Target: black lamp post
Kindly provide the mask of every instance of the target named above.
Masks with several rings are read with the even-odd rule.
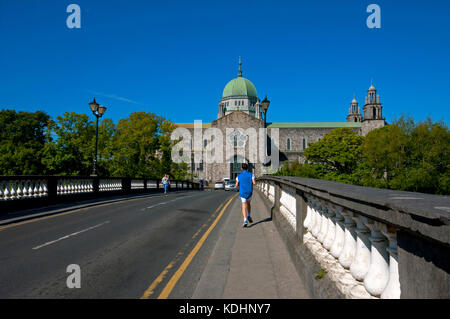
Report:
[[[261,106],[264,114],[264,127],[266,127],[266,126],[267,120],[266,122],[267,116],[267,111],[269,107],[270,103],[270,102],[271,101],[267,100],[267,96],[265,96],[265,99],[261,102]]]
[[[95,150],[95,155],[94,160],[93,171],[92,176],[97,176],[97,160],[98,154],[97,156],[98,150],[98,126],[99,118],[102,117],[106,110],[106,107],[102,105],[99,105],[94,98],[92,102],[88,103],[93,113],[96,117],[96,129]]]
[[[267,123],[267,111],[269,107],[270,103],[270,102],[267,98],[267,96],[265,96],[265,98],[261,103],[261,107],[264,114],[264,128],[266,131]],[[266,166],[268,166],[270,162],[270,159],[268,155],[267,156],[268,150],[268,136],[266,132],[265,133],[266,137],[264,141],[265,141],[264,149],[265,149],[266,154],[263,165]]]

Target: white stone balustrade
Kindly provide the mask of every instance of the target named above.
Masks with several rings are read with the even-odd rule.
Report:
[[[22,200],[24,199],[39,198],[48,196],[47,181],[43,179],[34,180],[28,179],[22,180],[0,180],[0,201]]]
[[[132,181],[131,179],[131,189],[143,189],[145,188],[144,181],[144,180],[133,179]]]
[[[112,191],[121,190],[122,188],[122,180],[120,179],[100,179],[99,184],[99,191],[101,192],[108,191]]]
[[[305,193],[303,200],[307,205],[305,210],[306,214],[303,221],[304,231],[303,242],[315,257],[318,263],[327,270],[329,276],[346,298],[374,298],[399,299],[401,294],[398,268],[396,230],[385,224],[371,219],[358,212],[351,211],[346,208],[313,195]],[[291,208],[296,206],[295,188],[280,184],[280,213],[290,224]],[[275,201],[274,183],[265,181],[258,181],[258,190],[271,201]]]
[[[67,179],[61,178],[63,179],[58,179],[57,184],[57,195],[70,195],[93,192],[93,180],[89,179]]]

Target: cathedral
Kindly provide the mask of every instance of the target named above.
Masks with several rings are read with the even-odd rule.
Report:
[[[350,128],[358,132],[358,134],[365,135],[372,130],[385,126],[385,120],[382,115],[382,109],[380,98],[373,84],[369,87],[362,114],[356,98],[351,101],[346,122],[266,122],[266,116],[269,104],[267,97],[262,101],[258,96],[257,91],[252,82],[243,76],[241,59],[239,58],[238,76],[226,84],[219,102],[217,119],[209,123],[175,123],[178,128],[188,129],[192,137],[199,136],[194,134],[194,128],[201,131],[201,143],[190,142],[191,160],[189,164],[191,173],[196,181],[202,179],[211,183],[227,178],[234,179],[241,170],[240,166],[242,162],[247,162],[257,178],[266,173],[272,173],[269,162],[252,159],[248,156],[251,152],[249,148],[249,137],[246,132],[259,132],[264,129],[266,141],[264,146],[266,154],[273,152],[273,140],[276,138],[277,158],[280,168],[284,163],[299,162],[304,162],[303,152],[309,144],[319,141],[326,133],[336,128]],[[231,155],[226,150],[226,145],[223,146],[224,161],[218,162],[205,161],[205,155],[211,144],[211,139],[208,134],[210,128],[219,129],[224,140],[232,145],[236,152]],[[194,152],[203,154],[200,160],[194,160]],[[237,151],[242,148],[242,152]]]

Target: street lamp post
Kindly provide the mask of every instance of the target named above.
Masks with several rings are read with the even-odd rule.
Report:
[[[98,147],[98,126],[99,118],[102,117],[106,110],[106,107],[102,105],[99,105],[94,98],[92,102],[88,103],[91,109],[96,118],[96,130],[95,149],[95,153],[93,165],[93,171],[92,176],[97,176],[97,167]]]
[[[267,111],[269,107],[270,103],[270,102],[267,98],[267,96],[265,96],[265,98],[261,103],[261,107],[264,114],[264,123],[265,137],[264,141],[265,145],[264,144],[265,153],[265,157],[263,165],[266,166],[269,164],[270,160],[268,154],[268,142],[267,127]]]
[[[270,103],[270,102],[271,101],[267,100],[267,96],[265,96],[265,98],[261,103],[262,108],[264,115],[264,127],[266,127],[267,121],[266,122],[267,116],[267,111],[269,107]]]

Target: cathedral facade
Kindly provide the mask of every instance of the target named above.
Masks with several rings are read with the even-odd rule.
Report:
[[[265,117],[267,110],[264,104],[268,99],[261,101],[257,94],[257,90],[251,81],[243,77],[242,72],[241,61],[239,60],[238,76],[227,83],[219,103],[217,119],[209,123],[176,123],[177,127],[187,129],[192,137],[190,144],[191,159],[189,165],[195,180],[202,179],[211,183],[227,178],[234,179],[241,170],[240,166],[242,162],[247,162],[257,178],[265,173],[272,173],[271,168],[272,163],[265,158],[252,155],[251,145],[255,149],[254,140],[249,139],[249,133],[255,133],[260,137],[259,142],[264,141],[259,147],[263,147],[265,153],[269,154],[276,150],[278,167],[284,164],[297,161],[304,162],[303,153],[310,143],[317,142],[326,134],[333,129],[346,127],[356,131],[361,135],[365,135],[372,130],[385,126],[385,120],[382,116],[382,108],[379,95],[372,83],[369,89],[362,112],[355,97],[350,104],[346,122],[316,122],[312,123],[302,122],[267,122]],[[209,134],[212,129],[218,129],[224,142],[222,147],[223,161],[213,162],[207,160],[214,137]],[[202,141],[193,142],[195,137]],[[195,151],[202,156],[194,156]]]

